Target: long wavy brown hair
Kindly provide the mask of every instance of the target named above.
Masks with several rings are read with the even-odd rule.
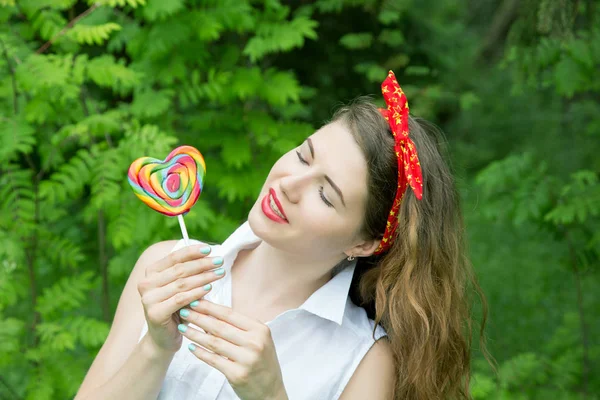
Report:
[[[391,248],[384,254],[359,259],[350,291],[352,302],[366,309],[368,316],[385,329],[392,347],[397,371],[394,398],[405,400],[470,399],[469,386],[473,324],[472,310],[473,294],[478,296],[483,307],[480,328],[480,349],[494,369],[493,360],[486,349],[484,331],[487,315],[487,305],[466,253],[463,221],[457,190],[444,147],[441,133],[426,121],[409,117],[410,137],[415,144],[422,169],[423,181],[423,197],[418,201],[409,185],[402,201],[396,238]],[[350,131],[363,151],[368,165],[368,194],[362,232],[365,238],[382,238],[397,186],[397,161],[394,151],[394,141],[388,124],[369,97],[361,97],[334,113],[332,121],[342,121]]]

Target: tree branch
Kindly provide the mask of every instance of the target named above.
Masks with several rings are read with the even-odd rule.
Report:
[[[0,376],[0,380],[10,393],[12,397],[12,399],[19,400],[21,400],[21,396],[20,398],[17,394],[8,384],[2,376]]]
[[[54,36],[37,50],[36,53],[39,54],[43,53],[46,50],[61,36],[63,35],[79,21],[87,16],[100,6],[100,3],[95,3],[89,8],[85,11],[72,20],[58,33]]]
[[[5,58],[11,76],[13,92],[13,102],[14,114],[17,115],[18,113],[18,99],[17,86],[15,70],[13,66],[11,65],[10,60],[7,49],[3,41],[0,40],[0,44],[2,45],[4,58]]]
[[[518,9],[520,4],[520,0],[504,0],[498,10],[495,14],[491,23],[490,28],[478,52],[477,60],[482,60],[493,53],[493,50],[504,38],[509,29],[510,25],[516,17]]]
[[[583,292],[581,282],[581,272],[578,266],[577,256],[574,243],[572,242],[570,234],[568,230],[565,230],[565,236],[568,246],[571,259],[571,265],[575,280],[577,296],[577,307],[580,320],[580,329],[583,352],[582,359],[582,389],[584,398],[587,398],[589,374],[590,369],[589,352],[589,341],[587,331],[587,325],[585,319],[583,296]]]
[[[110,323],[111,319],[110,308],[109,283],[108,266],[108,259],[106,249],[106,221],[103,210],[101,208],[98,212],[98,236],[99,258],[100,267],[102,278],[102,303],[103,317],[105,321]]]

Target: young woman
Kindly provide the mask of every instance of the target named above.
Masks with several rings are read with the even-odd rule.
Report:
[[[331,121],[275,162],[246,221],[222,245],[208,246],[199,242],[185,248],[181,240],[154,244],[141,255],[123,291],[110,333],[87,375],[75,399],[241,399],[245,400],[284,399],[427,399],[468,398],[471,333],[471,318],[467,289],[471,283],[483,299],[463,249],[463,228],[458,198],[450,170],[439,151],[436,137],[425,131],[420,122],[408,116],[407,100],[391,72],[381,87],[388,109],[379,109],[364,97],[339,110]]]

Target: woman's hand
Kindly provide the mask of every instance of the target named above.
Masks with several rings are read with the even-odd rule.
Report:
[[[138,284],[138,289],[144,309],[145,317],[148,324],[148,333],[153,343],[159,350],[174,353],[181,347],[182,338],[176,327],[180,322],[178,310],[194,301],[202,298],[211,288],[208,284],[223,277],[225,271],[219,275],[212,271],[223,263],[222,257],[206,257],[210,252],[210,247],[206,245],[196,245],[183,248],[170,254],[146,268],[146,276]]]
[[[229,307],[215,304],[206,300],[202,300],[191,309],[183,309],[179,312],[183,319],[203,329],[205,333],[183,324],[179,326],[180,332],[190,340],[209,350],[190,344],[189,348],[195,356],[223,373],[238,396],[243,400],[287,399],[279,363],[269,327],[261,322],[253,319],[234,311]]]

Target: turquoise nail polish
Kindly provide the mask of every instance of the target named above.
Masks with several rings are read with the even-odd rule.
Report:
[[[178,330],[183,333],[185,333],[187,329],[187,326],[183,324],[179,324],[178,326]]]
[[[214,265],[219,265],[223,264],[223,258],[221,257],[217,257],[212,260],[212,261]]]
[[[200,251],[202,254],[206,255],[210,253],[211,249],[209,246],[208,246],[201,248]]]
[[[191,307],[195,307],[198,306],[199,302],[200,301],[196,300],[191,303],[190,304]]]
[[[195,352],[196,346],[194,344],[190,343],[188,345],[188,349],[193,352],[194,350]]]
[[[225,272],[224,268],[219,268],[215,270],[214,269],[214,273],[219,276],[224,274]]]
[[[181,309],[180,311],[180,315],[183,317],[188,317],[190,313],[189,310],[185,309]]]
[[[212,287],[213,286],[209,283],[210,284],[206,284],[203,288],[205,291],[209,291]]]

